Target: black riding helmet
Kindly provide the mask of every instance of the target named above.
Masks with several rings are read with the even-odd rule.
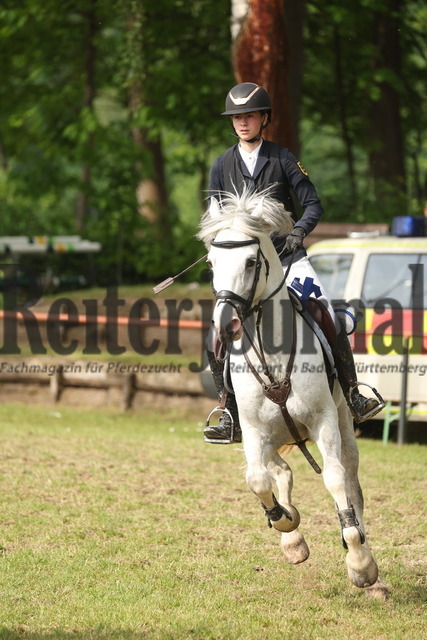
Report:
[[[255,83],[248,82],[239,84],[232,88],[227,95],[225,103],[225,111],[220,115],[230,116],[236,114],[253,112],[254,111],[263,111],[268,113],[268,123],[271,119],[271,102],[267,91]]]
[[[221,115],[229,116],[230,123],[234,131],[233,135],[237,135],[233,128],[232,116],[236,114],[248,113],[258,111],[267,114],[267,121],[261,125],[259,133],[253,138],[247,142],[252,143],[261,139],[263,130],[271,120],[271,102],[268,94],[265,89],[254,83],[241,83],[232,88],[227,95],[225,103],[225,110]]]

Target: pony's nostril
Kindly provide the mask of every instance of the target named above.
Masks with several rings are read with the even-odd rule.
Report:
[[[237,333],[239,330],[241,326],[241,323],[239,319],[237,318],[233,318],[230,323],[230,329],[233,334]]]

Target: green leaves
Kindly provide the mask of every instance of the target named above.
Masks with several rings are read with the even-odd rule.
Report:
[[[326,3],[321,0],[307,1],[307,33],[305,42],[306,70],[304,89],[305,116],[309,122],[314,120],[323,129],[321,145],[315,149],[306,138],[303,150],[306,164],[315,166],[322,185],[321,193],[329,217],[338,220],[350,215],[367,222],[380,215],[385,222],[398,213],[403,216],[406,207],[411,201],[411,213],[421,216],[427,195],[426,189],[422,187],[427,175],[427,163],[425,159],[427,115],[422,106],[427,100],[425,79],[427,62],[425,43],[426,13],[424,3],[413,0],[348,0],[345,4],[336,0]],[[330,176],[329,170],[335,158],[336,172]],[[407,161],[411,154],[417,159],[413,165]]]
[[[20,2],[4,2],[0,8],[0,64],[2,71],[0,86],[0,158],[2,166],[0,201],[4,234],[13,234],[29,228],[34,233],[58,233],[73,230],[77,198],[80,190],[88,200],[89,214],[86,220],[86,233],[103,242],[104,250],[99,259],[106,277],[111,278],[120,260],[122,273],[131,279],[160,276],[165,270],[178,271],[197,249],[189,240],[199,213],[199,180],[194,181],[193,213],[188,211],[186,197],[183,223],[177,213],[178,202],[172,203],[170,219],[176,230],[173,235],[176,249],[157,245],[156,232],[138,213],[135,193],[139,181],[153,172],[153,158],[148,147],[136,146],[132,140],[133,130],[141,129],[148,144],[161,138],[165,131],[175,130],[178,143],[169,147],[167,178],[171,192],[182,198],[173,185],[190,172],[206,172],[205,146],[222,134],[223,124],[219,116],[224,91],[230,80],[228,2],[221,0],[214,5],[206,0],[188,3],[163,0],[153,2],[97,0],[59,3],[55,0],[24,0]],[[140,104],[129,107],[129,90],[133,83],[139,83]],[[145,244],[150,247],[150,259],[141,259]]]
[[[127,278],[139,280],[178,271],[198,256],[198,245],[191,242],[202,207],[210,162],[234,141],[221,114],[225,94],[234,81],[230,58],[230,0],[144,0],[78,0],[59,3],[55,0],[7,0],[0,5],[0,207],[4,234],[15,234],[18,228],[31,228],[33,233],[59,233],[73,230],[79,193],[86,197],[86,233],[103,242],[101,275],[115,273],[118,259]],[[379,138],[372,126],[372,108],[381,110],[385,87],[399,97],[402,137],[407,144],[409,199],[415,211],[425,197],[425,133],[427,129],[425,76],[427,56],[425,46],[427,15],[423,2],[412,0],[403,1],[397,16],[392,0],[306,1],[304,112],[304,156],[326,206],[328,219],[352,215],[367,220],[379,214],[368,159]],[[162,148],[172,245],[165,248],[156,238],[159,234],[137,212],[136,190],[140,181],[153,175],[155,163],[150,145],[154,142]],[[399,18],[401,62],[400,72],[381,52],[372,35],[376,16]],[[349,150],[353,153],[358,200],[354,199],[347,170]],[[143,132],[144,144],[135,144],[135,130]],[[346,146],[343,133],[343,121],[346,127]],[[339,51],[341,68],[336,68]]]

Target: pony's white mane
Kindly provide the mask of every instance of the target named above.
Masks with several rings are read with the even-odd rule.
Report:
[[[290,213],[286,211],[283,204],[271,196],[276,185],[273,185],[262,191],[251,192],[245,187],[241,194],[226,192],[221,192],[219,203],[212,198],[209,209],[205,212],[201,220],[197,237],[204,242],[207,247],[220,231],[227,229],[231,229],[253,237],[258,237],[275,232],[280,236],[288,234],[294,225]]]

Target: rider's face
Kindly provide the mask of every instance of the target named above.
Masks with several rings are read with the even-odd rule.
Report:
[[[232,117],[232,123],[236,133],[241,140],[250,140],[258,136],[262,125],[266,117],[266,115],[260,111],[250,112],[251,113],[234,114]]]

